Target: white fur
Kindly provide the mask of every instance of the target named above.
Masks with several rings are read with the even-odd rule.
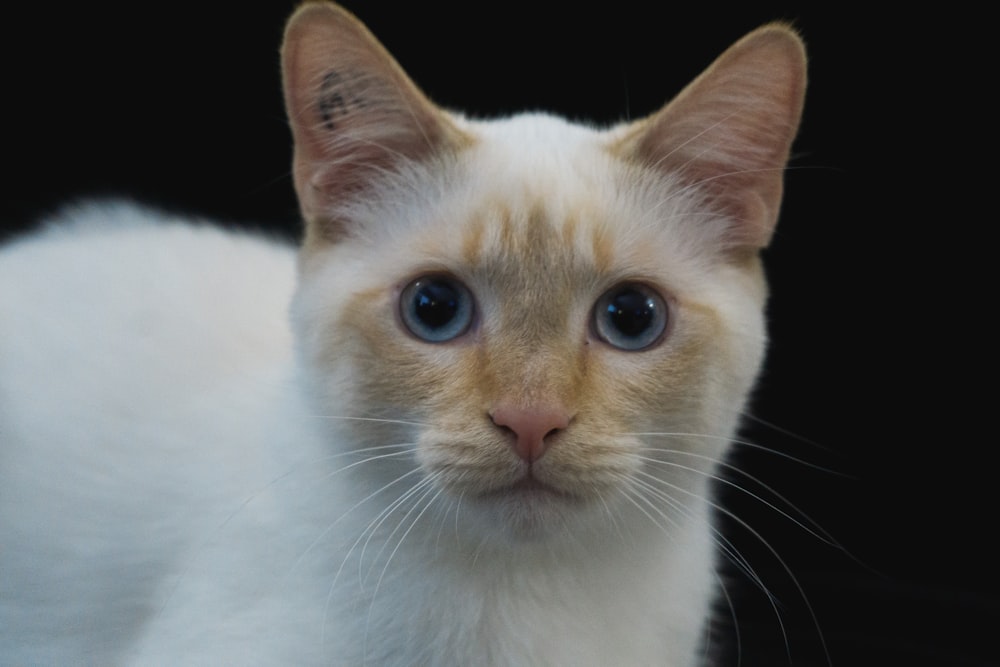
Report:
[[[422,500],[406,503],[390,520],[378,521],[396,487],[365,503],[372,490],[415,468],[409,460],[373,472],[359,461],[335,416],[352,401],[346,361],[308,371],[326,375],[320,404],[300,379],[286,315],[296,282],[293,251],[279,243],[157,216],[126,205],[85,207],[44,232],[0,251],[0,664],[21,664],[650,665],[689,667],[700,662],[699,644],[714,586],[706,479],[698,476],[666,531],[639,506],[582,515],[571,535],[505,542],[469,539],[460,499],[440,500],[442,510],[421,514]],[[733,325],[732,378],[718,381],[725,400],[702,409],[721,418],[720,432],[728,433],[761,358],[763,284],[701,266],[691,282]],[[521,184],[587,197],[588,175],[571,185],[538,183],[540,173],[565,174],[560,164],[530,167],[533,157],[574,162],[576,150],[598,154],[591,135],[539,116],[500,127],[498,144],[519,146],[517,157],[498,157],[483,148],[482,164],[516,163]],[[403,270],[392,260],[377,266],[363,239],[330,251],[337,259],[304,284],[297,306],[304,360],[309,358],[317,323],[335,316],[344,282],[360,289],[359,273]],[[640,195],[609,208],[634,219],[655,203]],[[491,195],[527,200],[495,169]],[[528,138],[554,134],[574,149],[555,151]],[[456,201],[490,189],[474,182]],[[666,212],[682,210],[690,203],[673,202]],[[722,452],[722,442],[702,451]]]

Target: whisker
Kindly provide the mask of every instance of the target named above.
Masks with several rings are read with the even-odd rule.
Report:
[[[418,469],[413,469],[388,483],[376,491],[370,494],[358,502],[332,522],[322,531],[313,540],[307,547],[296,559],[288,570],[288,574],[293,573],[305,558],[346,516],[378,494],[411,474],[418,472]],[[412,451],[412,445],[390,445],[386,446],[369,448],[375,450],[391,447],[408,447],[404,451],[374,456],[355,462],[331,472],[326,476],[326,480],[354,467],[382,459],[393,458],[408,454]]]
[[[838,550],[860,566],[867,570],[881,575],[879,571],[853,553],[816,521],[789,499],[758,477],[749,473],[724,459],[720,460],[699,453],[681,450],[653,447],[652,451],[668,454],[686,456],[700,459],[710,462],[714,465],[731,471],[753,482],[796,512],[808,525],[804,523],[767,500],[723,476],[719,476],[674,462],[651,458],[645,460],[663,465],[670,465],[684,470],[701,474],[750,496],[791,521],[813,537]],[[733,439],[735,443],[754,447],[766,452],[777,455],[825,473],[855,479],[850,475],[811,464],[788,455],[750,442]],[[684,433],[668,433],[644,433],[640,435],[667,436],[676,435],[686,437],[700,435]],[[702,437],[716,437],[703,434]]]
[[[712,538],[722,554],[749,578],[764,594],[769,601],[774,611],[787,643],[787,638],[777,605],[777,601],[766,586],[760,576],[729,539],[711,524],[707,522],[706,526],[712,534]],[[635,486],[668,504],[680,513],[693,518],[689,511],[680,502],[649,484],[636,479],[632,478],[627,480],[626,488]],[[641,494],[637,495],[658,514],[671,523],[675,523],[658,506]],[[669,531],[636,503],[632,501],[635,506],[669,536]],[[661,481],[654,477],[649,477],[655,481]]]
[[[366,496],[340,515],[323,530],[310,544],[296,560],[292,566],[292,570],[301,562],[310,551],[322,541],[337,524],[352,513],[352,512],[389,488],[403,480],[411,475],[421,472],[418,468],[414,468],[390,481],[375,491]],[[357,542],[345,556],[345,558],[334,577],[333,582],[335,584],[340,574],[344,564],[357,544]]]
[[[412,530],[417,524],[426,511],[443,492],[443,488],[438,487],[436,492],[417,514],[400,537],[395,546],[387,558],[373,590],[365,628],[365,635],[363,641],[363,653],[367,655],[368,636],[376,599],[386,573],[394,557]],[[432,484],[437,476],[433,475],[422,481],[422,486],[428,487],[401,519],[390,535],[385,538],[383,548],[384,549],[400,527],[427,496],[433,492],[435,488]],[[381,548],[373,560],[377,560],[382,552]]]
[[[608,504],[604,493],[597,495],[597,497],[603,508],[603,513],[607,516],[619,538],[623,541],[626,539],[616,513],[613,512]]]
[[[220,522],[194,551],[193,557],[189,559],[184,569],[179,575],[164,598],[157,611],[157,617],[161,617],[170,604],[176,592],[197,561],[199,555],[204,554],[217,538],[232,521],[236,517],[249,507],[261,494],[300,471],[305,466],[313,466],[344,456],[352,455],[362,452],[404,447],[409,450],[413,445],[404,443],[400,444],[365,448],[348,452],[344,452],[292,465],[287,471],[271,479],[265,484],[251,493]],[[291,574],[305,555],[305,552],[292,566],[287,573]],[[357,464],[353,464],[330,474],[336,474]],[[385,458],[393,455],[385,455],[377,458]]]
[[[683,514],[683,508],[679,506],[676,500],[664,494],[660,494],[646,483],[632,476],[623,473],[616,476],[620,484],[620,489],[632,503],[638,509],[670,538],[674,539],[672,534],[668,527],[655,518],[635,502],[635,498],[642,500],[649,508],[669,524],[677,528],[678,526],[675,520],[663,511],[661,507],[647,498],[641,491],[651,492],[679,513]]]
[[[651,521],[655,525],[662,530],[669,539],[674,539],[668,528],[662,524],[644,508],[639,504],[635,498],[636,495],[647,503],[655,508],[655,505],[653,505],[640,494],[635,494],[630,484],[622,487],[621,492],[624,497],[637,509]],[[663,514],[662,511],[656,508],[661,516],[670,523],[674,523],[671,519]]]
[[[790,649],[790,643],[776,597],[769,590],[761,577],[731,541],[717,528],[710,523],[705,524],[713,536],[713,540],[720,549],[723,555],[736,565],[739,570],[743,571],[764,595],[768,600],[776,618],[785,643],[786,649]],[[668,502],[682,513],[693,518],[679,502],[660,490],[647,483],[635,480],[654,496]],[[659,484],[701,500],[714,507],[713,503],[706,498],[693,493],[677,485],[671,484],[648,473],[640,471],[639,474],[648,478]],[[758,536],[759,540],[764,541],[762,537]]]
[[[624,435],[636,437],[670,437],[701,438],[721,441],[760,451],[789,460],[806,467],[832,475],[851,477],[848,475],[810,462],[792,455],[745,439],[701,433],[685,432],[629,432]]]
[[[824,451],[833,453],[834,450],[816,441],[779,426],[769,421],[756,416],[749,412],[740,410],[739,414],[744,418],[762,425],[776,432]]]
[[[711,457],[681,450],[663,449],[655,449],[654,451],[671,454],[676,454],[693,457],[705,460],[744,476],[757,484],[796,511],[811,525],[807,525],[778,506],[743,486],[723,476],[672,461],[668,461],[645,456],[637,455],[639,460],[671,467],[698,474],[735,489],[756,500],[784,517],[817,539],[829,545],[844,550],[843,546],[839,543],[813,519],[796,507],[793,503],[770,486],[756,477],[725,461],[717,461]]]
[[[400,537],[395,546],[388,556],[377,581],[372,596],[373,604],[389,565],[407,537],[425,513],[444,491],[443,487],[435,487],[432,483],[435,478],[429,477],[427,487],[423,494],[415,501],[414,505],[402,518],[397,528],[408,518],[424,499],[433,492],[434,494],[423,506]],[[390,541],[397,530],[395,529],[386,539],[386,544]],[[375,559],[383,553],[381,549]]]
[[[329,610],[340,576],[355,550],[372,528],[373,523],[390,510],[386,508],[381,511],[365,528],[347,551],[330,584],[325,605],[322,626],[323,630],[321,644],[325,648],[327,622]],[[401,475],[374,491],[351,507],[324,530],[324,534],[329,532],[337,523],[356,509],[370,500],[411,475],[421,473],[420,468],[414,468]],[[313,548],[323,536],[319,536],[308,548],[307,551]],[[413,486],[416,486],[422,483],[423,478]]]
[[[706,523],[706,526],[713,536],[713,540],[722,551],[724,555],[749,577],[765,595],[771,596],[761,577],[754,570],[747,559],[740,554],[737,548],[723,533],[710,523]],[[669,504],[679,513],[691,518],[696,518],[680,501],[648,483],[637,480],[633,482],[639,484],[649,493]],[[681,487],[668,483],[651,474],[639,471],[639,475],[646,477],[662,485],[675,490],[684,491]],[[689,495],[699,498],[702,498],[696,494],[685,492]]]
[[[736,612],[736,607],[723,578],[716,570],[714,574],[720,590],[726,602],[733,625],[733,633],[735,640],[735,649],[737,662],[735,667],[739,667],[742,663],[742,638]]]
[[[405,444],[384,446],[369,448],[372,451],[390,448],[406,448],[404,450],[368,457],[363,459],[349,464],[329,473],[326,478],[330,478],[355,467],[386,459],[398,458],[412,453],[415,449],[414,445],[409,443],[403,443]],[[359,452],[366,450],[358,450]]]
[[[648,473],[639,473],[644,474],[658,482],[684,494],[698,498],[717,511],[728,517],[750,533],[761,545],[765,547],[789,578],[804,604],[815,629],[824,653],[828,665],[833,665],[829,652],[826,641],[814,609],[807,596],[803,587],[786,562],[777,551],[759,532],[730,510],[708,498],[702,497],[680,486],[670,484]],[[782,633],[785,637],[786,651],[791,662],[791,649],[786,630],[779,614],[778,618]],[[765,587],[764,591],[768,597],[772,597]]]
[[[312,415],[313,418],[322,419],[352,421],[357,421],[418,426],[427,426],[425,422],[395,419],[354,416],[330,415]]]
[[[432,475],[421,479],[409,489],[401,495],[382,511],[377,518],[378,522],[368,530],[368,536],[358,556],[359,566],[359,577],[362,584],[367,581],[372,569],[402,524],[413,510],[412,506],[392,531],[381,540],[382,545],[378,552],[372,557],[372,563],[363,577],[360,569],[363,565],[367,548],[379,529],[394,511],[400,507],[420,492],[429,493],[428,486],[432,490],[436,475]]]

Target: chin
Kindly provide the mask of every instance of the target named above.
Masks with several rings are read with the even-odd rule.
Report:
[[[585,499],[560,491],[550,486],[535,482],[527,482],[487,492],[478,496],[472,501],[476,514],[486,520],[476,522],[480,531],[487,530],[486,541],[497,540],[503,544],[526,542],[541,542],[559,539],[591,514],[590,505]]]

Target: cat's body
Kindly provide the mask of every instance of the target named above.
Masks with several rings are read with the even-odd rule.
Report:
[[[0,250],[0,659],[2,663],[73,662],[432,665],[699,665],[702,637],[717,584],[709,486],[763,358],[765,287],[756,251],[767,242],[780,200],[780,175],[800,111],[804,75],[800,42],[781,26],[762,29],[736,46],[671,106],[650,119],[601,133],[540,114],[480,123],[445,114],[428,103],[352,17],[328,6],[310,4],[291,22],[284,51],[286,91],[296,146],[296,183],[308,228],[297,266],[293,250],[264,240],[161,219],[129,206],[92,207],[72,215],[78,221]]]

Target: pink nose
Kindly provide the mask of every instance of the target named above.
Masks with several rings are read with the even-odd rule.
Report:
[[[514,449],[518,456],[525,461],[530,463],[542,458],[548,447],[547,437],[568,426],[571,417],[561,408],[548,407],[540,408],[522,408],[505,405],[496,408],[489,413],[494,424],[512,432],[515,436]]]

